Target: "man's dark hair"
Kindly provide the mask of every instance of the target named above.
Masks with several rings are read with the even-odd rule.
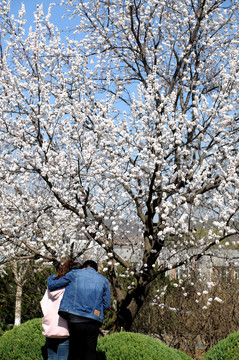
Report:
[[[91,267],[94,268],[97,272],[98,270],[98,266],[96,262],[92,260],[86,260],[83,264],[83,268]]]

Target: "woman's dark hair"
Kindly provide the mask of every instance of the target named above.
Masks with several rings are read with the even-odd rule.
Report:
[[[71,259],[66,261],[60,266],[60,267],[59,271],[55,279],[59,279],[60,278],[70,271],[70,270],[74,269],[78,269],[82,268],[82,265],[74,260],[75,259]]]

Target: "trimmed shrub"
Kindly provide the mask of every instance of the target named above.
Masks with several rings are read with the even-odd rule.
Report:
[[[203,360],[238,360],[239,358],[239,331],[229,335],[228,337],[218,342],[218,344],[216,345],[207,352],[203,358]]]
[[[0,322],[0,336],[2,336],[4,332],[9,330],[13,328],[13,325],[9,324],[7,324]]]
[[[0,360],[43,360],[42,352],[44,353],[45,338],[42,334],[42,319],[33,319],[13,328],[13,329],[5,332],[0,338]]]
[[[152,338],[148,336],[134,333],[123,332],[105,336],[98,340],[97,350],[98,360],[192,360],[188,355],[178,350],[169,347],[160,341]],[[42,334],[42,330],[41,319],[33,319],[13,328],[13,329],[5,332],[0,338],[0,360],[41,360],[46,359],[45,338]]]
[[[98,356],[98,360],[188,360],[193,359],[181,351],[169,347],[165,344],[158,340],[145,335],[127,332],[121,332],[108,335],[100,339],[99,339],[97,347]]]

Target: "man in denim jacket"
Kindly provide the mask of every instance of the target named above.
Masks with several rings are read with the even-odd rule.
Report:
[[[70,335],[70,345],[69,356],[70,360],[96,360],[96,352],[97,340],[100,326],[102,325],[104,316],[103,311],[110,308],[110,288],[108,280],[97,272],[98,268],[97,264],[91,260],[87,260],[83,265],[83,269],[72,270],[64,276],[58,279],[55,279],[55,274],[48,277],[47,284],[50,291],[65,287],[65,291],[59,308],[59,315],[68,320],[68,323]]]

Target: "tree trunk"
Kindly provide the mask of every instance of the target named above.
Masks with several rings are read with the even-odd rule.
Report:
[[[23,287],[27,279],[26,278],[27,271],[28,271],[30,267],[30,263],[28,262],[21,262],[13,261],[12,266],[12,270],[14,275],[14,279],[17,287],[16,293],[15,310],[15,316],[14,325],[17,326],[21,324],[21,313],[22,297]]]
[[[131,331],[132,324],[143,304],[147,297],[152,286],[152,283],[148,284],[144,283],[146,284],[137,287],[133,292],[128,292],[123,300],[118,302],[118,307],[116,316],[116,320],[111,330],[112,332],[119,331],[123,329],[126,331]]]
[[[15,307],[15,317],[14,326],[17,326],[21,324],[21,313],[22,295],[22,286],[21,284],[17,284],[16,298]]]

